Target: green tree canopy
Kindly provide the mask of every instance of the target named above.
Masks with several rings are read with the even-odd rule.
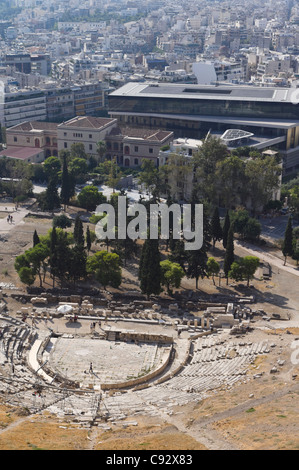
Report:
[[[140,262],[139,269],[139,274],[140,286],[142,293],[147,295],[148,299],[151,294],[159,295],[161,291],[161,275],[160,256],[158,240],[146,239],[143,245]]]
[[[74,143],[71,145],[70,154],[70,158],[73,159],[79,158],[80,159],[87,159],[87,155],[85,151],[85,147],[83,143]]]
[[[258,158],[251,158],[246,162],[245,171],[245,175],[247,179],[246,185],[251,200],[252,208],[254,214],[260,207],[263,208],[272,198],[272,194],[274,190],[278,189],[280,183],[281,167],[276,158],[271,156],[261,156]]]
[[[21,282],[29,286],[33,285],[35,281],[35,275],[32,268],[26,267],[22,267],[18,272]]]
[[[217,185],[218,183],[216,169],[217,171],[217,164],[225,159],[228,155],[228,150],[226,145],[218,138],[211,136],[209,136],[204,142],[203,144],[195,154],[193,158],[193,162],[195,167],[196,175],[198,182],[198,190],[200,195],[203,199],[213,203],[215,202],[217,193]]]
[[[59,158],[57,157],[51,156],[46,159],[43,166],[45,174],[48,180],[54,180],[58,185],[60,170],[61,172],[61,162]]]
[[[288,220],[288,223],[286,229],[283,243],[282,252],[285,258],[284,264],[286,264],[287,257],[289,256],[293,256],[293,234],[292,217],[290,216]]]
[[[161,284],[166,286],[168,294],[171,295],[172,293],[172,288],[179,288],[182,280],[185,274],[183,269],[178,263],[174,263],[169,260],[165,260],[160,262],[161,270]]]
[[[219,274],[220,270],[220,265],[213,257],[209,257],[207,263],[207,272],[208,276],[212,276],[213,282],[215,286],[215,276],[217,276]]]
[[[255,273],[259,266],[260,262],[259,258],[252,256],[247,256],[239,260],[232,263],[231,268],[229,272],[229,277],[237,281],[241,281],[245,279],[247,280],[247,287],[251,279],[253,279]]]
[[[218,241],[222,240],[223,236],[223,232],[222,227],[220,222],[219,211],[217,207],[214,210],[211,222],[211,234],[213,243],[213,247],[215,247],[216,241]]]
[[[117,288],[121,285],[121,272],[120,261],[119,256],[115,253],[109,253],[105,251],[99,251],[92,256],[87,259],[87,273],[94,276],[96,280],[102,284],[105,289],[109,285],[112,287]]]
[[[229,229],[227,244],[224,262],[224,272],[228,282],[228,279],[230,270],[235,258],[234,253],[234,227],[232,223],[230,229],[230,231]]]
[[[107,201],[106,197],[103,194],[99,192],[97,187],[95,186],[87,186],[82,189],[82,190],[78,196],[78,201],[81,207],[89,211],[94,211],[98,205]]]

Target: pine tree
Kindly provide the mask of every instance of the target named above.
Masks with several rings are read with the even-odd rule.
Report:
[[[292,221],[292,217],[290,216],[288,220],[288,223],[286,228],[282,251],[285,258],[284,265],[286,265],[287,256],[293,256],[294,251],[293,240],[293,232]]]
[[[36,230],[35,229],[33,236],[33,247],[34,247],[41,242],[40,241],[40,240]]]
[[[223,246],[226,250],[227,245],[228,235],[231,223],[230,220],[229,211],[227,211],[223,228]]]
[[[227,279],[227,284],[228,282],[228,275],[235,258],[234,255],[234,228],[232,223],[229,231],[228,235],[226,251],[224,262],[224,272]]]
[[[148,299],[151,294],[158,295],[161,293],[161,275],[160,256],[158,240],[147,239],[144,243],[142,251],[139,270],[139,274],[140,286],[142,293],[147,295]]]
[[[213,249],[215,246],[216,241],[218,241],[222,240],[223,236],[223,231],[220,222],[219,211],[217,206],[214,211],[213,216],[211,222],[211,234],[213,242]]]

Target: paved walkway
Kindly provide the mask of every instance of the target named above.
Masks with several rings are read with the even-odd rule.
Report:
[[[0,206],[0,212],[4,212],[8,215],[3,218],[4,219],[0,219],[0,232],[1,234],[8,233],[20,223],[29,212],[28,210],[23,208],[19,208],[17,211],[13,210],[15,206],[11,206],[7,205],[5,206]],[[13,218],[13,219],[12,223],[11,223],[7,221],[7,216],[10,214]]]
[[[51,383],[54,379],[52,377],[47,375],[43,370],[37,359],[37,355],[40,347],[43,341],[44,341],[45,335],[39,335],[39,336],[35,341],[31,349],[30,350],[28,360],[29,364],[34,371],[37,372],[38,370],[38,374],[43,377],[46,381]]]
[[[269,264],[296,276],[299,276],[299,267],[294,266],[287,263],[284,267],[284,261],[278,257],[272,254],[266,252],[261,248],[246,243],[246,247],[244,244],[235,241],[236,246],[243,250],[248,252],[248,254],[253,256],[257,256],[261,261],[269,263]]]

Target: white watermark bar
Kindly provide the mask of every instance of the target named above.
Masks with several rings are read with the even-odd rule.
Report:
[[[168,241],[172,233],[173,240],[184,240],[185,250],[199,250],[203,244],[203,204],[173,204],[169,207],[166,203],[150,204],[148,209],[145,205],[139,203],[135,203],[127,207],[127,198],[124,196],[118,196],[117,220],[114,206],[108,203],[100,204],[95,211],[96,215],[103,216],[101,220],[97,223],[95,231],[96,235],[99,240],[113,240],[117,239],[122,240],[128,238],[133,240],[140,239],[156,239],[160,238]]]
[[[291,363],[294,365],[298,365],[299,363],[299,341],[294,340],[291,344],[291,348],[294,349],[293,353],[291,355]]]

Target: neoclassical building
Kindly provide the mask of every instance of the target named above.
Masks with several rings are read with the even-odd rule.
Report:
[[[27,155],[30,147],[32,150],[32,155],[39,150],[39,154],[43,154],[44,159],[50,156],[58,156],[57,131],[57,124],[48,122],[28,121],[12,127],[6,130],[6,141],[7,149],[14,148],[26,148]]]
[[[173,132],[167,131],[126,127],[119,127],[117,119],[111,118],[78,116],[65,122],[58,124],[47,122],[25,122],[12,127],[6,130],[7,148],[0,152],[0,156],[6,156],[10,158],[19,158],[32,163],[40,163],[50,156],[58,156],[59,152],[63,150],[70,151],[73,144],[80,143],[84,144],[85,154],[98,158],[98,142],[105,142],[105,158],[110,159],[115,158],[119,165],[130,168],[140,167],[143,159],[148,159],[158,166],[159,152],[161,148],[170,144],[173,139]]]

